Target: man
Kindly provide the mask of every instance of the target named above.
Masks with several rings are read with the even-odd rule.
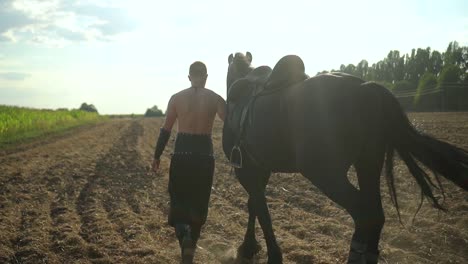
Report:
[[[224,121],[225,115],[225,103],[224,99],[212,91],[205,88],[207,77],[207,68],[202,62],[196,61],[190,67],[188,77],[192,86],[172,96],[169,102],[166,114],[166,118],[160,132],[156,147],[153,164],[153,171],[158,171],[161,156],[170,136],[172,128],[176,120],[178,121],[178,130],[173,154],[171,160],[169,175],[170,212],[168,218],[169,224],[174,227],[181,249],[183,263],[192,263],[197,241],[199,237],[201,227],[205,223],[208,211],[208,204],[211,191],[214,168],[213,148],[211,138],[212,127],[216,114]]]

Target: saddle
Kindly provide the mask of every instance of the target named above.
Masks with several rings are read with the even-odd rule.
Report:
[[[303,81],[309,77],[305,72],[305,67],[303,62],[301,58],[295,55],[287,55],[282,58],[278,61],[265,84],[265,90],[273,90],[285,88],[289,87],[295,84]]]
[[[235,101],[239,98],[250,94],[254,96],[260,95],[263,93],[269,94],[271,92],[275,92],[290,87],[309,78],[309,77],[305,72],[304,64],[301,58],[295,55],[287,55],[280,59],[272,70],[269,66],[262,66],[258,67],[253,70],[243,78],[240,79],[233,83],[229,89],[228,98],[233,101]]]
[[[252,115],[251,109],[257,97],[275,93],[308,79],[309,77],[305,72],[304,64],[301,58],[295,55],[287,55],[279,60],[273,69],[267,66],[261,66],[254,69],[245,77],[234,82],[229,89],[228,98],[228,106],[231,102],[236,105],[229,122],[231,127],[237,134],[236,145],[232,148],[230,159],[232,167],[242,168],[242,151],[241,147],[243,138],[243,132],[246,126],[250,124]],[[252,155],[248,155],[254,160]]]

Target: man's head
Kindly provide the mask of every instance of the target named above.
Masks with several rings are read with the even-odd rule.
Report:
[[[192,63],[189,70],[189,75],[188,77],[191,82],[192,86],[193,87],[204,88],[207,78],[207,69],[204,63],[200,62],[201,61],[197,61],[193,63]]]

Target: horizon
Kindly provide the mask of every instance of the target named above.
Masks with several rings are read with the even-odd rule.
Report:
[[[130,3],[126,1],[86,0],[74,2],[65,0],[32,1],[7,0],[0,3],[0,104],[42,109],[77,108],[84,102],[95,105],[100,114],[141,114],[155,105],[164,112],[171,95],[190,86],[187,76],[189,65],[196,60],[204,61],[208,69],[207,87],[225,98],[227,62],[230,53],[251,51],[253,57],[252,66],[268,65],[272,67],[283,55],[296,54],[302,58],[309,76],[324,70],[339,69],[341,64],[355,64],[364,59],[371,65],[385,58],[390,50],[399,50],[401,55],[411,53],[411,49],[428,48],[444,52],[451,41],[456,41],[462,46],[468,46],[468,17],[463,10],[468,10],[468,3],[460,0],[444,1],[415,1],[408,3],[402,0],[381,3],[365,0],[352,2],[340,1],[331,3],[324,1],[289,1],[285,3],[261,1],[253,3],[241,1],[234,6],[227,6],[219,1],[160,3],[140,0]],[[269,12],[263,12],[266,4]]]

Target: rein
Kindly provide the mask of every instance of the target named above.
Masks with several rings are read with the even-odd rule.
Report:
[[[243,152],[251,159],[256,166],[266,169],[266,166],[256,159],[253,154],[249,152],[243,140],[243,136],[245,132],[246,123],[249,122],[249,125],[252,121],[252,114],[251,108],[259,97],[270,95],[275,93],[284,88],[280,86],[270,90],[265,90],[265,83],[261,85],[255,85],[250,96],[249,100],[243,108],[240,120],[240,127],[239,132],[236,137],[235,142],[230,154],[229,160],[232,167],[239,169],[243,167]],[[234,161],[237,157],[238,162]],[[260,90],[260,92],[256,91]]]

